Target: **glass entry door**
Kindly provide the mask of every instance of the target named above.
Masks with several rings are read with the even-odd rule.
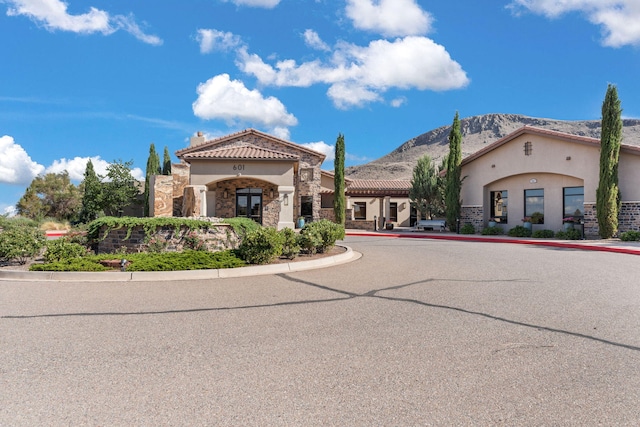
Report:
[[[250,218],[260,224],[262,224],[262,189],[255,188],[236,189],[236,217],[245,217]]]

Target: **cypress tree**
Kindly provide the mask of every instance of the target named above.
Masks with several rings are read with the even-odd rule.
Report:
[[[150,214],[150,203],[149,199],[150,193],[150,188],[149,188],[151,176],[156,175],[162,174],[159,157],[155,149],[154,143],[150,143],[149,156],[147,161],[145,177],[144,206],[144,215],[147,216]]]
[[[345,152],[345,143],[343,134],[339,134],[335,146],[334,173],[334,214],[336,223],[344,226],[345,222],[345,185],[344,174]]]
[[[94,167],[90,158],[87,162],[85,170],[84,177],[81,187],[83,187],[82,207],[81,210],[80,218],[82,222],[87,223],[92,221],[98,217],[102,210],[103,196],[103,186],[98,176],[95,172]]]
[[[171,157],[167,145],[166,147],[165,145],[164,150],[162,169],[162,175],[171,175]]]
[[[622,137],[621,103],[618,97],[616,86],[609,84],[602,107],[601,143],[600,150],[600,167],[599,184],[596,194],[596,211],[600,238],[610,238],[616,235],[618,230],[619,193],[618,182],[618,171],[619,155]]]
[[[409,190],[409,197],[412,205],[417,211],[419,219],[425,218],[430,219],[433,213],[436,212],[440,197],[438,186],[438,173],[431,160],[430,155],[425,155],[418,159],[417,163],[413,170],[413,176],[411,182],[411,186]]]
[[[461,151],[462,137],[460,127],[459,116],[458,112],[456,112],[448,139],[449,139],[449,153],[447,159],[446,184],[445,189],[445,198],[446,220],[449,228],[455,227],[461,212],[461,203],[460,199],[461,187],[461,162],[462,158]]]

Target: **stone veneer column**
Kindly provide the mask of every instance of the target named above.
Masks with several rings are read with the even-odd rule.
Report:
[[[173,177],[164,175],[154,175],[150,177],[149,189],[149,217],[173,217]]]
[[[295,228],[294,219],[294,206],[295,186],[278,186],[279,199],[280,205],[280,210],[277,229],[289,228],[293,229]],[[285,199],[287,202],[285,205]]]
[[[203,185],[187,185],[184,189],[182,216],[187,217],[197,217],[206,216],[207,208],[207,204],[206,195],[207,187]]]

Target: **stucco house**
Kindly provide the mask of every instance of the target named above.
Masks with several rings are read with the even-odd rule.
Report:
[[[595,209],[596,203],[596,192],[599,182],[600,141],[596,139],[525,126],[463,159],[461,174],[464,178],[461,194],[462,204],[461,223],[472,223],[477,230],[486,226],[489,220],[494,219],[506,230],[521,224],[524,217],[529,217],[536,211],[543,215],[542,223],[533,227],[557,231],[562,229],[563,218],[571,217],[584,222],[584,231],[586,236],[598,236],[598,227]],[[621,231],[640,229],[640,147],[622,144],[619,165],[619,183],[621,198],[621,209],[619,217],[619,227]]]
[[[181,163],[172,165],[172,176],[153,176],[150,188],[150,216],[216,217],[225,218],[241,216],[251,218],[263,225],[279,228],[294,228],[297,219],[301,217],[308,221],[314,221],[324,218],[333,219],[333,195],[334,189],[333,172],[321,171],[320,167],[325,158],[324,154],[253,129],[247,129],[240,132],[207,141],[201,133],[191,139],[189,147],[175,152]],[[409,224],[408,181],[347,180],[346,185],[348,228],[374,229],[374,216],[382,225],[384,218],[397,224]]]

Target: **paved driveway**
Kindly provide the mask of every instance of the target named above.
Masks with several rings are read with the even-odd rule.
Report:
[[[364,255],[359,261],[331,268],[276,276],[184,282],[56,283],[0,282],[0,426],[63,425],[376,425],[636,425],[640,424],[640,264],[638,256],[517,245],[348,236],[347,244]]]

